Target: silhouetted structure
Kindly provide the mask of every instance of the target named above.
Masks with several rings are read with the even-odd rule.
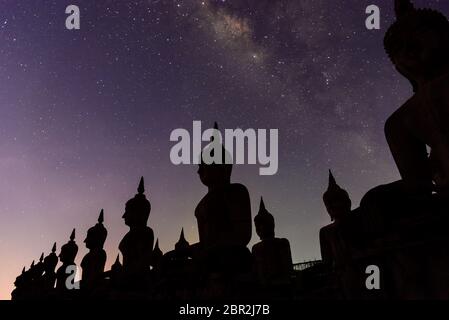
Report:
[[[160,269],[163,257],[163,253],[159,247],[159,241],[157,238],[155,246],[152,253],[151,265],[153,269],[156,272],[160,271]]]
[[[86,239],[84,241],[89,251],[84,257],[81,263],[82,273],[82,286],[87,289],[93,288],[103,280],[104,269],[107,257],[106,253],[103,248],[107,235],[107,229],[103,226],[104,216],[104,212],[102,208],[99,216],[97,224],[88,230]]]
[[[76,266],[75,259],[78,251],[78,247],[75,242],[75,230],[74,228],[70,236],[70,240],[65,244],[61,247],[61,251],[59,256],[62,266],[57,270],[56,275],[56,288],[60,293],[62,295],[70,289],[67,286],[68,276],[74,273],[69,271],[74,270]]]
[[[194,211],[197,219],[199,235],[199,243],[194,246],[194,253],[201,261],[202,266],[206,272],[232,273],[246,272],[250,269],[251,263],[250,253],[247,246],[251,238],[251,211],[249,193],[244,185],[231,182],[232,164],[229,153],[223,146],[218,139],[212,139],[211,144],[203,150],[198,172],[201,182],[208,188],[208,192],[201,200]],[[218,164],[214,161],[210,164],[205,163],[203,154],[214,156],[214,152],[221,150],[222,161]],[[219,130],[216,122],[213,129]]]
[[[347,261],[348,255],[348,235],[353,233],[353,230],[348,230],[351,212],[351,201],[347,191],[341,188],[337,183],[331,171],[329,169],[329,180],[328,187],[323,196],[323,201],[331,219],[332,223],[324,227],[320,231],[320,240],[321,254],[323,262],[327,263],[333,267],[337,267]]]
[[[58,258],[56,254],[56,241],[53,246],[50,254],[44,258],[44,273],[42,276],[40,286],[41,284],[41,289],[44,293],[43,294],[44,296],[48,296],[54,287],[56,280],[56,276],[55,269],[57,265],[58,262]]]
[[[56,243],[49,255],[22,272],[16,279],[12,298],[17,300],[43,298],[54,299],[66,298],[187,299],[251,298],[256,297],[302,299],[319,298],[356,299],[415,298],[449,298],[449,191],[449,22],[441,13],[427,9],[416,9],[409,0],[395,0],[397,20],[385,35],[385,48],[399,72],[412,82],[415,94],[387,120],[385,128],[386,138],[403,180],[373,188],[365,194],[358,208],[353,209],[349,193],[340,187],[330,171],[328,187],[323,196],[323,201],[332,223],[319,230],[322,260],[293,265],[288,239],[275,238],[273,216],[268,212],[262,199],[254,222],[261,241],[253,246],[252,254],[247,248],[251,235],[251,213],[249,193],[244,185],[231,183],[232,166],[229,162],[229,154],[220,143],[216,131],[210,145],[204,149],[202,154],[214,159],[215,152],[221,152],[221,162],[201,160],[198,171],[200,180],[209,190],[195,208],[200,243],[190,245],[182,231],[174,250],[163,254],[157,241],[153,249],[154,231],[146,225],[152,207],[144,194],[144,182],[142,177],[136,196],[127,202],[123,218],[130,229],[119,245],[123,258],[123,266],[118,256],[110,271],[103,272],[106,256],[103,247],[107,232],[103,225],[103,210],[96,226],[89,230],[85,243],[90,250],[81,263],[83,270],[81,294],[68,294],[67,280],[69,267],[73,267],[78,248],[74,241],[75,229],[68,243],[62,246],[60,256],[62,266],[54,273],[58,260],[55,253]],[[381,271],[381,290],[368,290],[366,286],[366,267],[376,265]],[[427,154],[426,145],[431,148],[430,158]]]
[[[386,50],[399,73],[411,81],[414,87],[415,94],[386,121],[385,130],[387,140],[403,181],[402,185],[407,193],[416,196],[426,195],[430,196],[431,191],[435,189],[432,181],[435,176],[438,190],[447,192],[449,185],[449,86],[449,23],[446,17],[439,12],[428,9],[415,9],[412,3],[408,0],[395,0],[397,21],[387,31],[384,42]],[[432,163],[427,154],[426,145],[431,148]]]
[[[150,270],[151,258],[154,242],[154,235],[153,231],[147,224],[151,209],[150,203],[144,194],[145,190],[143,177],[142,176],[135,197],[129,200],[126,204],[125,213],[122,215],[126,225],[129,226],[130,230],[121,241],[119,247],[123,257],[123,270],[128,284],[134,287],[142,287],[142,279],[146,278],[149,270]]]

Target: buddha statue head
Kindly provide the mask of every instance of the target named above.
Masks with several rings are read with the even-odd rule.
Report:
[[[351,206],[352,204],[349,196],[346,190],[342,189],[337,183],[331,171],[329,169],[329,180],[328,187],[326,191],[323,195],[323,201],[330,216],[332,221],[337,220],[343,217],[351,211]]]
[[[24,266],[20,275],[16,277],[14,284],[16,288],[22,287],[23,286],[25,282],[26,274],[25,268]]]

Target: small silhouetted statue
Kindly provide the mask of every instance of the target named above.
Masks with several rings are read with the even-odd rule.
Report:
[[[26,274],[25,267],[23,267],[21,274],[17,277],[14,283],[15,287],[11,294],[11,299],[14,300],[24,300],[26,297]]]
[[[345,229],[351,210],[351,201],[348,192],[340,187],[337,183],[331,171],[329,169],[329,179],[327,191],[323,195],[323,201],[327,211],[331,219],[332,223],[322,228],[319,233],[322,261],[334,267],[343,265],[348,262],[349,248],[350,244],[348,243],[347,234],[345,234]]]
[[[67,278],[71,276],[74,281],[74,277],[73,271],[74,273],[76,268],[75,259],[78,251],[78,247],[74,240],[75,240],[75,230],[74,228],[70,236],[70,240],[65,244],[61,247],[61,251],[59,255],[59,258],[62,264],[59,268],[56,273],[56,289],[60,292],[64,292],[72,289],[67,286]]]
[[[329,169],[329,181],[327,190],[323,195],[323,201],[332,223],[322,228],[319,233],[321,252],[323,262],[333,270],[336,276],[335,283],[341,290],[342,296],[346,298],[356,298],[359,294],[361,288],[365,289],[363,274],[358,270],[354,261],[363,251],[365,242],[362,236],[364,231],[363,225],[360,219],[361,215],[356,213],[357,209],[352,211],[351,206],[352,204],[348,192],[340,187]]]
[[[58,262],[58,258],[56,254],[56,244],[55,242],[52,248],[51,253],[44,258],[43,267],[44,265],[44,273],[41,279],[41,287],[44,292],[48,294],[52,289],[54,289],[56,278],[56,276],[55,269]]]
[[[279,238],[275,237],[275,223],[273,215],[267,211],[261,197],[259,211],[254,220],[257,235],[260,237],[261,241],[252,247],[252,252],[258,280],[261,285],[266,286],[281,286],[290,285],[293,266],[289,241],[284,238]]]
[[[201,200],[195,210],[199,234],[199,244],[193,246],[197,255],[201,256],[202,264],[207,271],[236,273],[247,271],[251,266],[251,257],[247,246],[251,238],[251,211],[249,193],[243,184],[231,183],[232,159],[217,137],[218,133],[218,127],[215,122],[214,140],[202,151],[198,172],[201,181],[208,189],[207,193]],[[212,161],[204,161],[207,155],[213,157]],[[221,159],[219,154],[215,156],[215,152],[221,152]]]
[[[131,229],[120,242],[119,247],[123,257],[123,270],[131,285],[138,284],[150,269],[151,258],[154,242],[154,234],[152,229],[146,225],[150,214],[151,208],[150,203],[145,196],[144,180],[142,176],[135,197],[129,200],[126,204],[125,213],[122,215],[126,225]]]
[[[397,21],[388,30],[385,36],[384,43],[385,49],[399,73],[408,79],[413,85],[414,95],[394,113],[388,119],[385,126],[385,134],[393,156],[402,178],[401,185],[405,193],[414,196],[428,196],[435,187],[432,182],[437,184],[436,188],[438,192],[447,193],[449,188],[449,23],[446,17],[439,12],[428,9],[415,9],[410,0],[395,0]],[[431,148],[431,161],[428,156],[426,146]]]
[[[84,257],[81,263],[82,273],[82,287],[89,289],[99,285],[104,276],[104,269],[107,257],[105,250],[103,248],[107,235],[107,231],[103,224],[104,220],[104,212],[102,208],[99,216],[97,224],[88,230],[86,239],[84,240],[85,244],[89,251]]]
[[[44,253],[42,253],[37,264],[36,263],[35,269],[34,280],[39,281],[42,276],[44,272]]]

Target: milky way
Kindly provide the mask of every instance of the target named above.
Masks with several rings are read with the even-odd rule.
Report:
[[[268,210],[276,217],[276,235],[290,239],[294,262],[320,257],[317,230],[329,221],[321,199],[327,183],[327,169],[333,169],[339,183],[349,191],[355,207],[364,193],[374,186],[399,179],[383,135],[384,120],[411,95],[410,85],[395,72],[383,49],[382,42],[384,32],[393,19],[392,1],[328,0],[274,0],[96,1],[92,0],[52,1],[2,0],[0,7],[0,298],[9,298],[15,276],[43,251],[47,254],[55,240],[60,245],[67,241],[72,228],[77,227],[78,261],[86,253],[82,242],[88,227],[94,225],[100,209],[105,208],[105,224],[110,233],[106,243],[109,266],[116,257],[118,243],[127,230],[121,218],[125,202],[135,194],[140,175],[145,176],[147,195],[153,205],[149,222],[164,252],[173,248],[183,226],[190,243],[198,240],[194,208],[206,191],[199,181],[195,166],[173,166],[169,160],[170,132],[176,128],[191,129],[194,119],[211,126],[217,120],[221,128],[279,129],[279,170],[276,176],[258,176],[258,166],[236,166],[232,180],[246,184],[251,194],[253,216],[257,213],[259,197],[263,195]],[[381,8],[381,30],[366,30],[364,9],[373,2]],[[81,8],[81,30],[65,30],[65,7],[74,3]],[[417,7],[430,6],[449,13],[449,4],[438,1],[417,1]],[[254,232],[251,244],[259,239]]]

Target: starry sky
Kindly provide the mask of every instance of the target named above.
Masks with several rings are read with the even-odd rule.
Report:
[[[356,207],[366,191],[379,184],[394,181],[399,177],[384,138],[383,129],[385,119],[411,95],[410,85],[395,72],[383,49],[382,37],[393,20],[393,0],[158,0],[125,1],[63,0],[0,0],[0,298],[9,299],[15,277],[44,251],[47,255],[56,240],[59,246],[67,241],[73,227],[77,229],[78,263],[86,252],[83,242],[87,229],[95,224],[101,207],[105,209],[105,225],[110,233],[105,246],[108,253],[107,268],[114,262],[119,242],[128,229],[121,218],[126,201],[135,195],[140,176],[145,176],[147,196],[153,205],[149,221],[164,252],[172,249],[183,226],[189,243],[198,241],[194,208],[206,191],[198,178],[195,165],[174,166],[169,159],[171,131],[177,128],[192,130],[192,121],[201,120],[205,128],[218,121],[220,128],[279,129],[279,172],[273,176],[259,176],[258,165],[235,165],[232,180],[246,185],[250,191],[253,217],[257,212],[260,196],[264,196],[266,207],[276,217],[276,235],[290,239],[294,262],[320,258],[318,236],[320,227],[330,222],[320,198],[327,186],[327,169],[332,169],[340,185],[348,190]],[[365,7],[374,3],[381,8],[381,30],[365,29]],[[81,30],[65,29],[65,8],[72,3],[81,8]],[[449,3],[435,0],[415,0],[417,7],[430,6],[449,13]],[[250,246],[258,240],[254,231]]]

